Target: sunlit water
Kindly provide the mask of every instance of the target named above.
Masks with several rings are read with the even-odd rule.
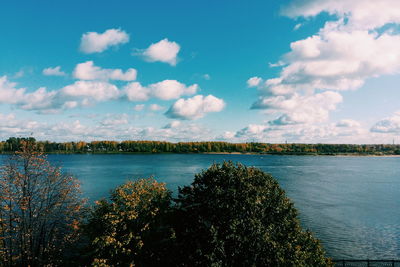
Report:
[[[195,173],[209,167],[212,163],[228,160],[258,167],[274,176],[285,190],[299,211],[302,224],[313,232],[322,242],[329,255],[334,258],[356,258],[385,259],[400,258],[400,157],[338,157],[243,155],[175,154],[151,154],[147,155],[127,154],[110,154],[108,155],[50,155],[49,160],[62,166],[65,171],[74,174],[81,181],[84,195],[92,201],[106,196],[111,189],[127,180],[153,176],[160,182],[165,182],[172,191],[176,192],[178,186],[189,185],[192,181]]]

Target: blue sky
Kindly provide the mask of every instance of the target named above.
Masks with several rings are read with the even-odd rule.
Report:
[[[400,142],[400,109],[399,105],[400,37],[398,30],[400,19],[400,4],[392,0],[381,0],[379,9],[373,5],[374,1],[315,0],[261,1],[158,1],[8,1],[2,4],[0,19],[2,38],[0,45],[0,137],[33,135],[37,138],[56,141],[89,140],[159,140],[180,141],[221,140],[233,142],[260,141],[264,142],[339,143],[390,143],[394,140]]]

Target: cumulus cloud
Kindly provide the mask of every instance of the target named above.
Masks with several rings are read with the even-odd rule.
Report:
[[[246,127],[238,131],[233,135],[230,136],[232,137],[239,137],[253,138],[261,135],[268,127],[267,125],[266,125],[251,124]]]
[[[12,136],[30,136],[32,132],[34,132],[38,129],[43,129],[45,128],[43,124],[38,122],[26,119],[20,119],[16,117],[16,115],[11,113],[9,114],[0,113],[0,138],[4,140]]]
[[[90,106],[98,102],[117,99],[121,97],[121,93],[116,86],[106,82],[100,81],[77,81],[58,90],[49,91],[43,87],[29,93],[25,88],[17,88],[17,84],[9,81],[7,77],[5,76],[0,77],[0,103],[11,104],[21,109],[30,110],[34,110],[39,113],[50,114],[57,113],[64,109],[70,109],[82,106]]]
[[[250,87],[255,87],[259,86],[262,81],[262,78],[258,77],[251,77],[253,78],[249,78],[247,81],[247,86]]]
[[[360,123],[354,120],[348,119],[344,119],[342,120],[337,123],[336,122],[336,127],[346,127],[344,128],[360,127],[361,125]]]
[[[395,0],[382,0],[376,1],[354,0],[349,1],[347,0],[295,0],[281,11],[283,14],[290,17],[313,17],[323,12],[326,12],[332,15],[336,15],[342,18],[348,18],[348,25],[356,29],[374,29],[383,26],[388,23],[400,23],[400,2]]]
[[[31,93],[26,93],[24,97],[24,100],[19,103],[19,105],[22,109],[31,110],[44,110],[48,109],[50,110],[54,108],[54,100],[58,92],[54,91],[47,91],[47,89],[43,87]],[[53,112],[54,114],[54,109]]]
[[[280,77],[266,80],[265,82],[259,85],[260,93],[265,94],[290,94],[297,91],[306,90],[310,91],[318,89],[325,90],[345,90],[356,89],[362,86],[367,78],[388,74],[400,73],[400,51],[397,46],[400,46],[400,36],[387,33],[378,34],[378,33],[366,31],[346,31],[341,29],[342,22],[330,23],[316,35],[307,38],[302,40],[291,43],[291,52],[285,55],[285,59],[288,65],[283,68]]]
[[[157,104],[151,104],[149,107],[150,110],[156,112],[154,111],[159,111],[163,109],[164,107],[161,106]]]
[[[124,125],[129,123],[128,116],[129,118],[128,114],[124,113],[122,114],[109,114],[99,123],[104,126],[113,126]]]
[[[168,39],[164,39],[160,41],[151,45],[141,53],[147,61],[151,62],[155,62],[157,61],[167,63],[173,66],[177,65],[177,56],[180,50],[180,45],[175,42],[171,41],[168,40]]]
[[[318,134],[316,129],[311,132],[318,124],[328,121],[329,113],[337,109],[339,103],[343,101],[340,91],[347,90],[354,90],[362,87],[367,79],[380,76],[400,73],[400,35],[393,31],[381,27],[390,23],[400,24],[400,2],[391,0],[374,1],[318,0],[294,0],[290,5],[283,9],[283,14],[290,17],[296,18],[300,17],[307,18],[315,16],[323,12],[336,16],[332,21],[328,21],[317,33],[306,38],[290,43],[290,53],[285,54],[276,66],[283,67],[278,77],[263,80],[259,77],[254,77],[248,80],[248,87],[257,87],[259,94],[259,99],[252,104],[252,109],[265,109],[267,114],[272,115],[276,118],[268,121],[269,129],[274,129],[274,133],[281,131],[292,131],[294,127],[303,128],[302,133],[321,137],[324,134]],[[350,120],[343,120],[334,125],[329,125],[328,129],[336,133],[350,132],[361,125],[357,122]],[[374,126],[371,131],[385,131],[383,124]]]
[[[138,82],[133,82],[126,85],[123,90],[129,101],[145,101],[149,99],[151,94],[150,90],[147,88],[143,86]]]
[[[225,131],[223,134],[217,137],[217,140],[232,141],[232,140],[235,136],[235,132],[229,131]]]
[[[43,69],[42,73],[44,74],[42,75],[51,76],[66,76],[66,73],[62,71],[60,66],[55,66],[57,67],[51,67]]]
[[[112,80],[131,81],[135,80],[137,75],[137,71],[132,68],[127,69],[124,73],[121,69],[103,69],[100,67],[94,65],[93,61],[86,61],[88,62],[81,63],[76,66],[73,73],[74,78],[84,80]]]
[[[214,112],[219,112],[225,107],[225,103],[223,100],[213,96],[214,95],[209,95],[205,97],[202,95],[197,95],[193,97],[186,99],[181,98],[174,103],[165,114],[168,118],[175,118],[179,119],[188,120],[198,119],[204,117],[207,113]]]
[[[164,80],[164,81],[156,83],[149,85],[149,89],[155,97],[164,100],[169,100],[178,98],[183,95],[191,95],[196,93],[198,89],[199,88],[197,84],[192,85],[187,87],[186,85],[179,82],[175,80]]]
[[[371,132],[382,133],[394,133],[399,134],[400,132],[400,111],[398,112],[397,112],[392,116],[381,120],[374,124],[370,130]]]
[[[75,83],[64,87],[60,90],[60,94],[64,96],[76,98],[83,98],[82,102],[85,106],[85,104],[91,104],[89,101],[93,100],[98,101],[105,101],[113,99],[117,99],[120,95],[118,88],[114,85],[106,82],[96,81],[76,81]]]
[[[262,97],[256,102],[252,106],[253,109],[268,109],[269,112],[282,113],[278,118],[269,122],[270,124],[279,125],[322,122],[328,120],[330,110],[335,110],[337,105],[342,101],[342,96],[336,92],[330,91],[325,91],[327,92],[303,96],[296,93],[288,96],[282,95],[274,96],[266,98]]]
[[[47,110],[47,113],[54,112],[55,100],[57,93],[56,91],[47,91],[47,88],[42,87],[33,92],[29,92],[24,88],[17,88],[17,84],[13,82],[10,82],[6,76],[2,76],[4,77],[0,77],[0,103],[14,105],[19,108],[27,110]]]
[[[102,52],[111,47],[126,43],[129,41],[129,36],[126,32],[119,29],[109,29],[102,33],[92,32],[88,32],[82,35],[81,39],[80,48],[81,51],[88,54],[91,53],[98,53]]]
[[[358,125],[350,125],[343,127],[333,123],[326,123],[315,125],[310,124],[290,125],[253,124],[251,124],[235,132],[227,132],[218,138],[233,142],[258,142],[281,143],[287,142],[302,143],[330,143],[334,142],[341,143],[364,143],[368,141],[373,140],[374,136],[371,137],[367,130]]]
[[[175,120],[167,124],[162,128],[164,129],[169,129],[176,128],[181,125],[181,121]]]
[[[184,95],[190,95],[195,94],[199,89],[199,85],[195,84],[188,86],[175,80],[165,80],[160,82],[151,84],[146,87],[137,82],[130,83],[124,87],[124,91],[130,101],[143,101],[147,100],[152,97],[157,98],[163,100],[169,100],[176,99]]]
[[[124,73],[120,70],[115,74],[115,70],[98,68],[91,62],[86,62],[78,65],[75,71],[75,77],[83,79],[65,86],[60,89],[49,91],[43,87],[29,93],[25,88],[18,88],[16,83],[12,82],[5,76],[0,77],[0,103],[13,105],[21,109],[32,110],[42,114],[52,114],[59,113],[63,110],[92,106],[99,102],[103,102],[113,100],[120,100],[127,99],[131,101],[146,101],[152,98],[163,100],[170,100],[177,99],[185,95],[194,95],[199,89],[198,84],[188,86],[175,80],[166,80],[146,86],[142,86],[139,82],[131,82],[125,85],[120,91],[116,85],[106,81],[109,79],[128,79],[129,71]],[[165,107],[155,104],[149,105],[149,110],[154,111],[159,111]],[[137,111],[143,110],[144,104],[133,107]],[[83,75],[82,65],[84,69],[89,66],[89,71]],[[89,80],[82,80],[85,78]]]
[[[16,104],[21,102],[24,101],[25,97],[25,91],[27,91],[23,88],[16,88],[16,83],[12,82],[8,80],[7,76],[4,76],[0,77],[0,103],[12,104]]]

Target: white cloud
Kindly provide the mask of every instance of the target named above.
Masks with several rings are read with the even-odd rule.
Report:
[[[55,66],[57,67],[51,67],[43,69],[42,73],[44,74],[42,75],[51,76],[66,76],[66,73],[62,71],[61,72],[61,67],[59,66]]]
[[[249,78],[247,81],[247,86],[250,87],[255,87],[259,86],[262,81],[262,78],[258,77],[251,77],[253,78]]]
[[[217,137],[217,140],[231,141],[235,136],[235,132],[227,131],[225,131],[222,135]]]
[[[175,80],[164,80],[164,81],[156,83],[149,85],[149,89],[150,89],[152,95],[157,98],[164,100],[169,100],[178,98],[183,95],[191,95],[196,93],[198,89],[199,88],[197,84],[192,85],[187,87],[186,85]]]
[[[304,96],[300,95],[296,93],[287,97],[283,95],[267,97],[262,97],[256,102],[252,106],[253,109],[268,109],[269,112],[282,113],[277,119],[270,121],[270,124],[277,125],[283,125],[305,123],[314,123],[327,121],[329,116],[329,111],[335,110],[337,105],[342,101],[342,96],[336,92],[330,91],[326,91],[326,92]]]
[[[63,104],[62,108],[65,109],[71,109],[77,107],[78,107],[79,103],[76,101],[67,101]]]
[[[53,109],[55,104],[54,103],[55,98],[57,94],[56,90],[48,92],[43,86],[35,91],[28,93],[25,88],[17,88],[17,84],[9,81],[7,77],[3,76],[4,77],[0,77],[0,103],[14,105],[22,109],[29,110],[34,110]]]
[[[128,114],[124,113],[122,114],[109,114],[99,123],[104,126],[117,126],[124,125],[129,123],[128,116],[129,118]]]
[[[206,113],[213,112],[220,112],[225,106],[225,102],[221,99],[217,98],[212,95],[209,95],[205,97],[202,95],[197,95],[193,97],[186,99],[181,98],[174,103],[169,109],[166,113],[167,117],[187,120],[191,120],[200,118],[205,117]]]
[[[70,109],[82,106],[90,106],[98,102],[118,99],[121,97],[121,93],[116,86],[106,82],[98,81],[77,81],[58,90],[48,91],[46,88],[42,87],[32,92],[27,92],[26,88],[17,88],[15,83],[9,81],[6,76],[0,77],[0,103],[10,104],[25,110],[34,110],[38,113],[47,114],[53,114],[58,113],[64,109]]]
[[[208,74],[204,74],[203,77],[205,80],[210,80],[211,78],[212,77]]]
[[[177,63],[177,56],[180,50],[180,45],[175,42],[172,42],[167,39],[164,39],[156,43],[150,45],[142,54],[145,58],[148,61],[153,62],[158,61],[170,64],[170,65],[175,66]]]
[[[4,76],[0,77],[0,103],[12,104],[16,104],[19,103],[24,100],[25,96],[25,89],[23,88],[17,89],[16,87],[16,83],[12,82],[8,80],[7,76]]]
[[[342,120],[337,123],[336,122],[336,127],[352,128],[353,127],[360,127],[361,125],[360,123],[354,120],[348,119],[344,119]]]
[[[144,109],[145,105],[143,104],[138,104],[136,105],[132,108],[136,111],[142,111]]]
[[[149,107],[150,110],[153,111],[159,111],[163,109],[164,107],[161,106],[157,104],[151,104]]]
[[[152,127],[135,127],[125,123],[126,114],[110,114],[106,118],[97,124],[93,125],[87,125],[78,120],[58,123],[54,124],[38,124],[33,122],[31,127],[35,127],[35,130],[25,128],[26,122],[23,128],[13,129],[14,132],[25,132],[29,133],[33,132],[35,137],[40,140],[71,141],[116,140],[163,140],[176,142],[183,141],[193,141],[202,139],[207,140],[212,139],[210,130],[201,126],[194,124],[187,124],[173,123],[173,127],[159,129]],[[1,123],[1,114],[0,117],[0,130],[2,130]],[[0,131],[0,135],[5,134]],[[123,118],[120,120],[117,118]],[[116,118],[116,120],[111,119]]]
[[[167,124],[162,128],[164,129],[169,129],[176,128],[181,125],[181,121],[180,121],[175,120]]]
[[[379,121],[374,125],[372,126],[371,131],[371,132],[382,133],[393,133],[400,134],[400,111],[396,112],[393,116],[383,119]]]
[[[148,88],[144,87],[138,82],[133,82],[126,85],[123,90],[127,97],[130,101],[145,101],[149,99],[150,97],[150,91]]]
[[[299,41],[291,43],[291,52],[285,55],[285,60],[288,65],[284,67],[279,78],[268,79],[265,83],[259,85],[260,92],[267,94],[289,94],[297,91],[306,90],[310,91],[318,89],[327,90],[343,90],[356,89],[362,86],[367,78],[389,74],[400,73],[400,36],[384,33],[379,35],[368,31],[344,31],[340,28],[341,22],[331,26],[332,23],[321,30],[319,34]]]
[[[312,17],[324,12],[337,16],[332,21],[328,21],[317,33],[302,40],[292,42],[290,46],[291,51],[283,56],[279,64],[273,65],[283,67],[278,77],[263,80],[257,77],[247,82],[249,86],[256,87],[259,91],[259,99],[253,104],[252,108],[264,109],[269,116],[276,116],[268,121],[268,137],[273,133],[280,137],[295,132],[306,135],[304,139],[314,136],[320,140],[328,140],[328,136],[345,136],[349,133],[359,134],[359,130],[352,131],[361,127],[358,122],[351,120],[343,120],[318,131],[321,124],[328,121],[329,113],[337,109],[339,103],[344,100],[338,91],[359,89],[369,78],[400,73],[400,35],[395,31],[388,30],[381,27],[390,23],[400,23],[400,2],[391,0],[373,1],[356,0],[352,1],[342,0],[294,0],[291,5],[284,9],[283,14],[292,17]],[[393,119],[374,126],[371,131],[385,131],[393,125]]]
[[[124,87],[124,91],[130,101],[145,101],[152,97],[157,98],[163,100],[169,100],[176,99],[184,95],[190,95],[195,94],[199,89],[199,85],[195,84],[188,86],[175,80],[165,80],[160,82],[148,85],[147,87],[142,86],[141,84],[137,82],[129,83]]]
[[[283,61],[279,60],[278,62],[274,63],[268,63],[268,65],[270,68],[281,67],[285,65],[286,63]]]
[[[88,32],[82,35],[81,39],[80,50],[85,53],[98,53],[104,51],[110,47],[115,46],[129,42],[129,36],[126,32],[119,29],[110,29],[102,33],[92,32]]]
[[[327,123],[323,124],[313,125],[308,124],[298,125],[279,125],[281,126],[266,124],[252,124],[234,133],[228,132],[219,138],[233,142],[257,142],[280,143],[288,142],[301,143],[362,143],[371,142],[371,140],[379,140],[375,136],[371,136],[366,129],[363,128],[359,125],[353,125],[345,127],[340,127],[332,123]]]
[[[354,29],[374,29],[383,26],[388,23],[400,23],[400,2],[396,0],[382,0],[376,1],[354,0],[294,0],[290,5],[283,10],[283,14],[292,17],[312,17],[324,12],[341,17],[341,18],[346,17],[348,20],[348,25]]]
[[[127,69],[124,73],[121,69],[103,69],[100,67],[94,65],[93,61],[86,61],[88,62],[81,63],[76,66],[73,73],[74,78],[84,80],[112,80],[131,81],[135,80],[137,75],[137,71],[132,68]]]
[[[240,137],[253,138],[259,136],[266,130],[268,126],[267,125],[263,125],[251,124],[246,127],[238,131],[234,136],[236,137]],[[233,135],[232,136],[233,138]]]
[[[15,114],[6,114],[0,113],[0,138],[4,140],[10,137],[11,136],[30,136],[32,132],[36,132],[36,129],[41,129],[44,125],[41,123],[34,121],[33,121],[26,119],[22,120],[17,118]]]
[[[31,93],[27,93],[24,97],[24,101],[20,102],[19,104],[22,109],[31,110],[38,110],[53,109],[54,107],[54,100],[56,96],[57,92],[55,91],[47,91],[46,88],[42,87]]]
[[[76,81],[75,83],[70,85],[66,86],[59,91],[63,96],[79,98],[83,98],[82,105],[91,104],[89,101],[95,100],[96,101],[105,101],[113,99],[117,99],[121,94],[116,86],[106,82],[88,81]]]

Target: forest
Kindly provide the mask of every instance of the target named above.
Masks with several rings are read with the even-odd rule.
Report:
[[[246,153],[267,154],[290,155],[400,155],[400,145],[380,144],[365,144],[361,145],[355,144],[312,144],[290,143],[277,144],[252,142],[248,143],[234,143],[213,141],[191,142],[180,142],[176,143],[161,141],[96,141],[86,142],[82,141],[76,142],[63,142],[37,141],[32,137],[11,137],[4,141],[0,141],[0,153],[11,153],[19,150],[22,141],[26,140],[35,142],[39,151],[47,153]]]

